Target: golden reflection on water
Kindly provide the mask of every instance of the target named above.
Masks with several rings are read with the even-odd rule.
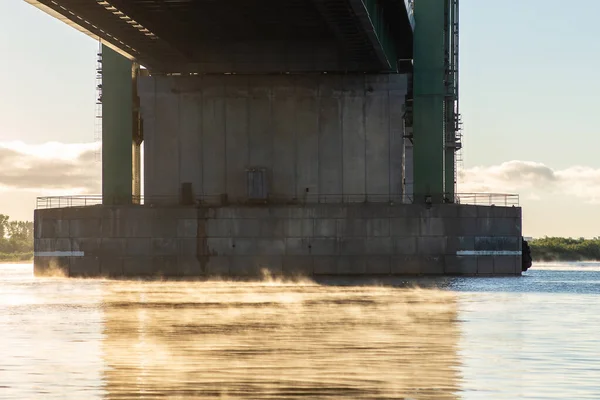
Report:
[[[4,265],[0,265],[0,399],[102,400],[107,399],[269,399],[303,398],[368,399],[600,399],[600,270],[597,265],[564,264],[534,268],[519,278],[443,279],[411,283],[447,289],[417,289],[365,286],[319,285],[309,281],[287,283],[268,279],[258,283],[228,282],[158,282],[33,278],[31,265]]]
[[[105,287],[103,296],[104,332],[102,351],[105,367],[103,378],[107,399],[152,399],[164,397],[177,399],[246,398],[277,399],[295,398],[382,399],[456,399],[460,383],[457,349],[458,337],[456,295],[446,291],[381,287],[361,287],[323,286],[308,281],[291,283],[270,281],[257,283],[231,282],[115,282]]]

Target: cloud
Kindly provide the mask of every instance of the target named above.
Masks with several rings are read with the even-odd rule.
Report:
[[[96,161],[96,153],[99,147],[97,143],[81,144],[68,144],[52,142],[38,145],[29,145],[22,142],[6,142],[0,144],[0,187],[7,189],[43,191],[49,194],[68,191],[72,194],[91,193],[98,193],[101,186],[101,164]]]
[[[589,167],[575,166],[560,170],[556,170],[541,163],[514,160],[494,166],[468,168],[459,173],[459,192],[467,193],[472,192],[514,193],[525,194],[531,199],[539,199],[541,194],[558,194],[580,198],[586,202],[595,204],[600,203],[600,170]]]
[[[45,195],[96,194],[101,190],[101,163],[96,160],[100,143],[90,143],[68,144],[53,142],[35,145],[26,144],[22,142],[0,142],[0,189],[7,190],[33,191]],[[516,193],[522,195],[522,199],[539,200],[546,195],[557,194],[579,198],[589,204],[600,204],[600,169],[582,166],[573,166],[559,171],[539,162],[513,160],[495,166],[478,166],[459,171],[459,193]]]

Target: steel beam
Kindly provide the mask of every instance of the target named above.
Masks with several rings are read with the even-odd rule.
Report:
[[[398,63],[398,58],[394,41],[390,34],[388,25],[389,21],[385,18],[383,10],[379,3],[375,0],[350,0],[350,3],[368,39],[381,66],[382,71],[390,71],[397,72]]]
[[[283,46],[290,48],[297,44],[338,40],[337,47],[333,51],[344,48],[348,54],[347,61],[338,63],[333,68],[328,64],[306,68],[312,72],[334,71],[341,72],[353,71],[392,72],[397,71],[398,59],[409,60],[412,55],[412,32],[409,13],[403,0],[287,0],[284,5],[276,0],[249,3],[243,0],[199,1],[193,0],[24,0],[44,11],[128,57],[134,59],[154,73],[223,72],[231,72],[231,65],[222,66],[217,61],[224,49],[257,43],[271,43],[275,52]],[[276,65],[271,72],[287,72],[287,65]],[[222,69],[203,71],[201,65],[212,64]],[[308,53],[302,57],[313,57]]]
[[[113,7],[111,3],[106,2],[73,0],[62,0],[58,2],[51,0],[24,0],[34,6],[96,40],[101,40],[103,44],[125,57],[138,60],[145,67],[160,71],[165,61],[182,60],[182,55],[174,49],[171,45],[161,38],[154,36],[142,26],[137,24],[135,20]]]
[[[131,204],[134,186],[133,157],[135,150],[133,139],[134,130],[133,83],[132,77],[134,70],[133,63],[129,60],[104,45],[102,51],[102,188],[103,205],[118,205]]]
[[[415,2],[414,75],[414,188],[415,202],[431,202],[438,203],[443,201],[445,188],[444,166],[445,133],[444,124],[445,118],[444,105],[446,93],[445,83],[446,73],[446,57],[445,32],[447,23],[445,18],[446,4],[449,0],[420,0]]]

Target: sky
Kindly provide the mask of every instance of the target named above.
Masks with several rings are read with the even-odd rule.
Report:
[[[600,11],[600,0],[580,0],[568,3],[562,0],[507,0],[500,2],[481,0],[460,0],[460,102],[464,125],[464,160],[458,187],[459,192],[518,193],[523,211],[523,232],[525,236],[553,236],[600,237],[600,131],[597,94],[600,90],[600,25],[596,22]],[[36,197],[47,195],[98,193],[100,189],[100,166],[95,143],[95,73],[98,43],[21,0],[0,0],[0,211],[14,219],[32,220]]]

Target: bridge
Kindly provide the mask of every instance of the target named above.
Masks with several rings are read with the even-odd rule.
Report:
[[[102,112],[102,164],[103,186],[100,206],[52,208],[36,210],[36,274],[58,265],[72,276],[205,275],[252,275],[265,268],[274,273],[313,275],[468,274],[521,274],[520,208],[501,204],[490,207],[456,204],[456,153],[461,149],[458,101],[458,0],[24,0],[101,42],[98,91]],[[144,149],[144,194],[140,186],[141,145]]]
[[[399,61],[404,61],[407,69],[412,58],[413,29],[407,8],[413,7],[406,0],[267,0],[250,2],[242,0],[205,1],[199,0],[112,0],[108,1],[54,0],[26,0],[32,4],[43,9],[96,39],[102,39],[104,43],[128,57],[136,60],[154,73],[217,73],[228,72],[251,73],[326,71],[382,71],[397,72]]]
[[[389,163],[396,162],[398,170],[385,172],[396,183],[394,188],[378,188],[379,194],[407,194],[415,201],[453,201],[456,180],[455,153],[460,147],[458,104],[458,0],[385,0],[265,0],[258,2],[239,0],[26,0],[88,35],[143,68],[142,72],[154,77],[179,75],[234,74],[251,74],[255,76],[330,74],[332,83],[342,75],[346,86],[356,85],[351,80],[367,76],[376,80],[405,81],[402,95],[385,106],[387,115],[402,114],[400,121],[384,121],[398,134],[397,143],[387,143],[393,148]],[[127,63],[105,50],[103,54],[103,104],[104,192],[107,203],[126,203],[131,196],[141,195],[138,184],[128,191],[130,181],[139,182],[139,156],[129,157],[125,131],[132,125],[144,126],[143,119],[137,124],[130,123],[121,111],[132,107],[121,100],[126,97],[139,98],[137,82],[131,95],[125,84]],[[154,177],[146,175],[150,195],[176,195],[164,189],[156,189],[152,194]],[[146,159],[146,166],[162,167],[151,153]],[[348,185],[353,195],[365,191],[364,185]],[[136,131],[131,134],[138,145],[145,139],[142,132]],[[202,194],[216,195],[229,190],[209,193],[197,187]],[[344,91],[343,87],[333,83],[329,88]],[[325,80],[313,84],[313,89],[321,87]],[[275,190],[280,194],[291,195],[288,190]],[[313,194],[322,190],[309,187]],[[339,187],[338,194],[349,194]],[[134,98],[134,109],[140,110]],[[124,75],[119,79],[119,68]]]

